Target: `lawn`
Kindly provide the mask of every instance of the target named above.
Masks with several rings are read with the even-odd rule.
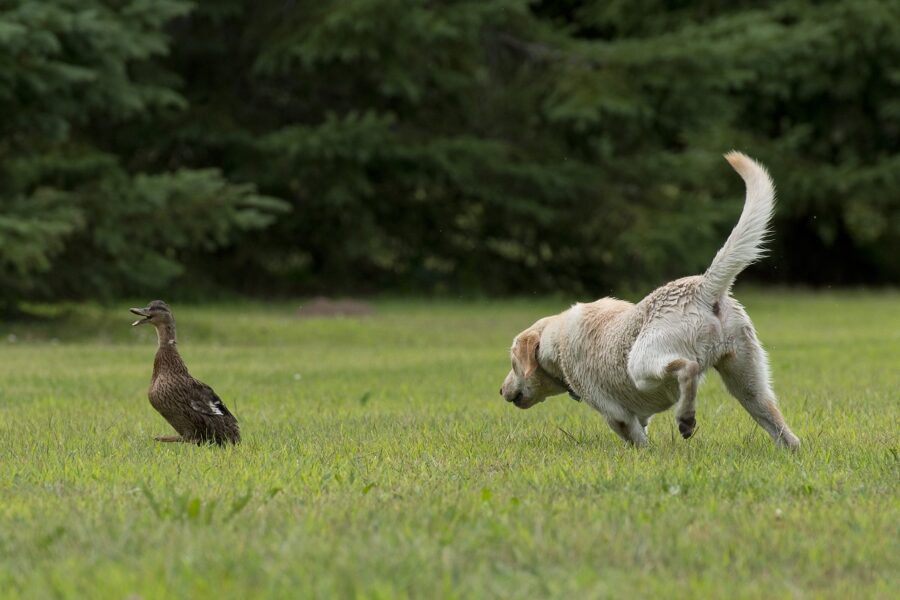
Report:
[[[179,324],[179,347],[193,374],[212,385],[241,421],[245,443],[228,449],[154,443],[151,436],[172,432],[145,397],[156,343],[151,327],[132,329],[128,305],[33,306],[34,319],[0,323],[0,597],[122,598],[371,597],[749,597],[893,597],[900,583],[900,294],[739,292],[769,350],[782,411],[804,445],[796,456],[777,449],[712,374],[699,392],[696,438],[680,439],[671,412],[659,415],[650,423],[650,448],[625,447],[593,410],[562,395],[525,412],[506,404],[496,393],[509,366],[507,351],[513,335],[537,318],[568,306],[561,300],[474,302],[379,301],[372,317],[297,319],[296,303],[172,306]]]

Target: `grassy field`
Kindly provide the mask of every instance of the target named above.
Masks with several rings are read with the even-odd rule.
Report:
[[[0,597],[66,598],[431,597],[817,597],[895,597],[900,581],[900,294],[823,294],[739,292],[769,350],[783,413],[804,444],[799,455],[778,451],[712,374],[699,393],[697,436],[686,443],[678,435],[671,412],[651,421],[649,449],[626,448],[591,409],[562,395],[526,412],[505,404],[496,392],[508,368],[507,349],[515,332],[568,303],[554,300],[468,303],[383,301],[372,317],[299,320],[295,304],[175,306],[181,351],[194,374],[214,387],[241,421],[245,440],[240,447],[224,449],[153,443],[151,437],[172,432],[145,398],[156,344],[152,328],[131,329],[127,305],[35,307],[36,320],[0,323]]]

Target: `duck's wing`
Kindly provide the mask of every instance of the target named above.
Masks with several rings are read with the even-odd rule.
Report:
[[[211,416],[231,416],[230,412],[218,396],[211,387],[201,382],[197,381],[194,386],[194,393],[191,395],[190,402],[192,409],[200,413]]]

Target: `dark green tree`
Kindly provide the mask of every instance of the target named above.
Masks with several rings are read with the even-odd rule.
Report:
[[[769,164],[780,190],[772,258],[757,273],[766,279],[794,283],[831,283],[900,282],[900,91],[900,4],[888,0],[743,2],[623,1],[606,2],[568,2],[561,11],[558,3],[545,3],[548,17],[576,24],[575,36],[587,42],[589,54],[606,67],[612,64],[628,67],[631,87],[639,91],[652,124],[643,140],[683,154],[732,147],[744,148]]]
[[[422,2],[414,0],[357,0],[282,3],[233,1],[204,3],[178,26],[171,68],[196,84],[185,91],[191,107],[174,125],[174,144],[190,150],[198,165],[221,165],[229,173],[291,202],[294,210],[254,243],[230,249],[223,264],[253,266],[253,287],[273,282],[296,289],[472,289],[519,293],[563,288],[587,294],[639,287],[704,268],[738,216],[742,187],[719,156],[734,146],[769,163],[782,192],[772,259],[754,271],[757,278],[795,282],[897,281],[898,216],[897,187],[897,65],[900,18],[896,2],[728,2]]]
[[[162,69],[157,60],[167,52],[169,39],[163,26],[190,9],[188,2],[67,0],[40,1],[18,0],[0,2],[0,175],[0,303],[25,297],[106,296],[136,289],[159,289],[181,272],[184,256],[212,250],[231,241],[237,232],[270,224],[273,211],[284,208],[280,202],[256,194],[253,184],[232,184],[216,169],[188,170],[173,164],[169,169],[142,170],[141,150],[153,152],[152,146],[135,139],[132,153],[121,153],[114,139],[133,122],[147,123],[167,112],[183,110],[187,104],[175,87],[178,78]]]
[[[644,106],[632,105],[628,90],[613,85],[621,74],[602,74],[582,46],[560,26],[532,11],[528,1],[426,3],[406,0],[353,0],[338,2],[205,3],[179,24],[171,68],[200,85],[186,91],[190,107],[173,126],[172,144],[193,148],[198,164],[233,162],[226,169],[238,178],[256,181],[266,192],[289,200],[295,209],[255,244],[237,249],[227,262],[259,265],[266,279],[301,287],[441,289],[484,289],[498,293],[559,288],[599,291],[657,276],[684,260],[697,267],[699,253],[684,237],[712,252],[714,224],[724,216],[721,209],[697,210],[711,201],[705,185],[700,199],[677,190],[686,177],[675,177],[680,158],[675,151],[632,165],[616,152],[620,146],[633,153],[650,124],[643,122]],[[598,113],[607,129],[597,139]],[[644,226],[663,214],[656,231]],[[579,98],[592,104],[586,112],[578,106]],[[207,65],[229,65],[209,73]]]
[[[178,278],[246,291],[383,290],[523,293],[566,290],[587,296],[634,290],[705,268],[741,209],[742,185],[720,158],[731,147],[744,150],[769,164],[781,192],[771,258],[746,276],[792,283],[900,282],[900,76],[900,6],[887,0],[775,1],[763,2],[611,1],[201,0],[194,2],[18,0],[0,3],[0,202],[0,297],[76,296],[161,289]]]

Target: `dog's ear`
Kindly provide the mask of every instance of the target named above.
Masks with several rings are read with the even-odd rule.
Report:
[[[528,331],[518,336],[513,349],[513,356],[522,368],[525,378],[530,377],[536,370],[538,366],[537,355],[540,342],[540,334],[535,331]]]

